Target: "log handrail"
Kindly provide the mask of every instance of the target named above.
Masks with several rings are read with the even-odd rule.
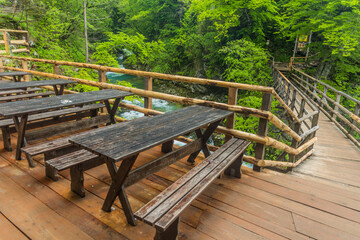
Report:
[[[307,74],[296,68],[292,68],[294,71],[299,73],[304,76],[305,76],[314,81],[320,84],[321,84],[329,89],[330,89],[336,93],[340,94],[341,95],[358,104],[360,104],[360,100],[356,99],[349,95],[341,91],[340,91],[333,87],[311,76]]]
[[[280,104],[284,108],[290,119],[296,123],[301,124],[301,117],[305,109],[300,110],[301,114],[297,114],[293,111],[297,109],[293,99],[292,104],[288,105],[272,87],[268,87],[206,79],[188,77],[157,73],[123,69],[97,65],[53,60],[8,56],[0,56],[1,63],[3,58],[7,58],[22,61],[23,65],[28,61],[45,63],[53,65],[54,73],[48,73],[5,66],[0,66],[3,69],[15,71],[26,71],[34,75],[51,78],[56,78],[69,79],[86,85],[93,86],[103,89],[116,89],[130,92],[148,99],[155,98],[189,105],[196,104],[234,111],[233,112],[255,117],[266,120],[267,124],[271,123],[282,131],[288,134],[298,144],[289,146],[282,142],[268,136],[261,136],[236,130],[232,128],[218,127],[217,132],[232,136],[243,138],[272,148],[281,150],[286,153],[296,156],[301,154],[300,158],[307,154],[309,149],[313,146],[317,139],[314,135],[303,138],[301,132],[295,131],[279,118],[269,111],[245,107],[236,105],[236,96],[234,95],[230,104],[216,102],[178,96],[151,91],[151,86],[146,90],[139,89],[117,85],[106,83],[106,77],[105,72],[113,72],[145,77],[150,85],[153,78],[215,86],[261,92],[268,94],[278,100]],[[60,65],[74,66],[81,68],[87,68],[99,71],[99,82],[65,76],[60,74]],[[150,115],[163,114],[161,112],[150,109],[132,105],[124,103],[120,103],[120,107],[122,107],[144,113],[146,115]],[[247,155],[244,159],[256,165],[261,160]],[[276,165],[283,166],[281,161],[271,161]],[[119,122],[125,119],[117,118]],[[313,115],[308,118],[313,120]],[[235,91],[228,91],[231,92],[235,94]]]
[[[293,68],[291,75],[291,80],[304,91],[310,101],[314,103],[345,135],[358,147],[360,148],[360,144],[359,139],[356,139],[355,133],[360,134],[360,126],[359,128],[360,120],[359,116],[360,108],[360,101],[352,97],[347,94],[342,92],[303,72],[297,69]],[[348,100],[355,103],[354,113],[341,104],[341,96],[343,96]],[[336,101],[327,95],[329,89],[336,93]],[[317,85],[324,85],[324,91],[319,90]],[[306,76],[306,80],[302,79]],[[314,82],[312,84],[309,80]]]

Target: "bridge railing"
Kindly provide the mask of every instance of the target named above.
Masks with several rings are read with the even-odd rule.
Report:
[[[179,103],[186,105],[198,104],[233,111],[233,115],[227,118],[225,126],[218,127],[216,131],[229,137],[238,137],[256,143],[254,156],[245,156],[244,160],[250,163],[254,164],[254,169],[259,170],[263,167],[272,166],[287,167],[292,168],[312,154],[312,146],[317,140],[314,134],[301,136],[303,133],[296,130],[296,124],[302,122],[301,118],[303,114],[300,114],[293,111],[276,92],[272,87],[268,87],[206,79],[181,76],[125,69],[82,63],[40,59],[9,56],[0,56],[0,69],[15,71],[26,71],[40,77],[70,79],[79,83],[104,89],[116,89],[133,93],[144,98],[145,102],[144,107],[140,107],[125,103],[121,103],[120,107],[150,115],[162,114],[164,113],[152,109],[151,100],[153,98]],[[228,88],[228,103],[223,103],[179,96],[157,92],[152,90],[152,85],[153,79],[157,79],[207,85]],[[106,72],[112,72],[144,77],[145,81],[145,89],[140,89],[112,84],[106,83]],[[262,105],[261,109],[256,109],[237,105],[238,101],[237,94],[239,90],[262,92]],[[61,75],[61,67],[68,66],[79,68],[91,69],[98,72],[99,77],[98,81],[93,81]],[[246,116],[252,116],[259,119],[257,134],[250,133],[234,129],[236,119],[234,114],[240,114]],[[271,109],[271,103],[273,99],[277,100],[286,113],[292,124],[288,124],[272,113],[275,109]],[[53,73],[35,71],[27,69],[28,62],[33,63],[52,64]],[[265,160],[265,149],[270,150],[277,150],[293,157],[285,157],[278,161]],[[278,129],[279,133],[287,137],[294,144],[288,145],[286,141],[282,141],[268,136],[268,130],[269,126]],[[19,61],[23,64],[23,68],[14,68],[3,64],[3,59],[11,59],[14,61]],[[188,142],[193,140],[181,136],[178,140]],[[217,146],[210,146],[210,149],[216,150]],[[124,119],[116,118],[120,121],[125,121]],[[66,93],[75,93],[67,90]]]
[[[284,101],[285,104],[289,106],[291,110],[297,115],[299,121],[293,120],[286,111],[283,112],[281,118],[287,121],[294,131],[302,137],[302,141],[298,142],[293,140],[291,144],[292,147],[296,148],[300,146],[309,140],[315,137],[316,132],[319,128],[318,123],[319,117],[319,113],[318,109],[306,96],[303,91],[297,88],[285,75],[275,68],[273,71],[273,77],[275,84],[275,90]],[[310,147],[311,151],[297,155],[293,155],[286,152],[283,152],[277,159],[277,161],[282,161],[288,154],[289,161],[292,162],[300,163],[299,159],[304,160],[308,155],[313,153],[312,147]]]
[[[313,103],[333,122],[334,122],[341,131],[358,147],[360,147],[360,120],[359,116],[360,110],[360,101],[343,92],[338,90],[331,86],[307,74],[296,68],[292,68],[291,76],[291,80],[308,95]]]
[[[0,33],[1,31],[3,40],[0,40],[0,46],[3,46],[4,50],[0,50],[0,54],[4,54],[11,55],[14,53],[30,53],[29,38],[29,36],[28,31],[21,30],[1,29],[0,28]]]

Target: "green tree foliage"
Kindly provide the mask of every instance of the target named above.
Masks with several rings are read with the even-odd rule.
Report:
[[[97,45],[93,58],[97,60],[97,63],[106,65],[111,66],[118,66],[117,59],[119,55],[124,56],[124,62],[122,63],[131,68],[138,69],[146,70],[150,70],[154,66],[159,55],[161,55],[164,50],[164,45],[161,40],[156,42],[154,41],[146,41],[146,39],[143,35],[139,34],[133,35],[135,36],[130,36],[121,32],[117,34],[108,33],[109,40]]]
[[[253,43],[244,39],[233,41],[229,42],[226,46],[219,50],[221,54],[225,55],[224,60],[225,67],[224,78],[227,81],[243,83],[258,85],[268,85],[270,73],[270,69],[268,65],[268,58],[265,51],[261,48],[258,47]]]

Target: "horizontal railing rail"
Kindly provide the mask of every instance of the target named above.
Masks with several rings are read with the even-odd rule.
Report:
[[[292,67],[291,79],[296,85],[304,91],[307,95],[332,122],[358,147],[360,147],[360,120],[359,116],[360,110],[360,100],[357,99],[305,73],[298,69]]]
[[[92,64],[29,58],[25,57],[1,56],[0,69],[15,71],[25,71],[37,76],[52,78],[60,78],[73,80],[79,83],[104,89],[117,89],[134,93],[136,95],[144,97],[145,103],[144,107],[121,103],[120,107],[140,112],[149,115],[163,114],[161,112],[153,110],[151,104],[151,99],[155,98],[186,105],[199,104],[216,108],[229,110],[234,112],[233,116],[228,117],[225,127],[218,127],[217,132],[224,134],[229,137],[236,137],[248,140],[256,143],[254,157],[248,156],[244,159],[253,164],[256,170],[267,166],[271,161],[271,166],[277,165],[283,167],[293,167],[295,162],[288,162],[286,163],[278,161],[264,160],[264,152],[266,147],[273,149],[277,149],[295,156],[301,155],[301,157],[306,155],[317,140],[315,136],[302,138],[294,125],[299,124],[302,116],[295,112],[279,95],[272,87],[268,87],[206,79],[140,71],[116,68]],[[202,84],[228,88],[228,103],[223,103],[179,96],[152,91],[152,82],[154,78],[158,79],[184,82],[196,84]],[[138,76],[145,78],[145,89],[140,89],[107,83],[105,72],[112,72]],[[237,93],[239,89],[243,90],[261,92],[263,96],[263,101],[261,109],[256,109],[237,105]],[[60,68],[62,65],[97,70],[99,74],[99,81],[94,81],[88,80],[61,75]],[[235,119],[236,113],[259,118],[259,126],[257,134],[248,133],[234,129]],[[290,146],[283,142],[268,136],[268,129],[270,123],[283,132],[295,142],[300,143],[296,146],[293,144]],[[277,116],[271,112],[271,102],[273,98],[277,100],[294,126],[289,125],[284,122]],[[53,73],[48,73],[37,71],[27,69],[28,62],[34,63],[39,62],[53,65]],[[23,68],[17,68],[4,65],[3,59],[11,59],[23,62]],[[120,122],[125,120],[117,118]]]

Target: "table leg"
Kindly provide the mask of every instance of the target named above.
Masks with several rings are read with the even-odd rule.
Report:
[[[164,153],[168,153],[174,150],[173,149],[174,140],[171,140],[167,142],[162,144],[161,152],[162,151]]]
[[[16,127],[18,135],[17,145],[16,150],[16,154],[15,159],[17,160],[21,160],[21,146],[22,148],[25,144],[26,143],[25,134],[26,127],[28,116],[29,115],[25,114],[21,116],[21,118],[20,123],[18,117],[16,116],[13,117],[14,123]]]
[[[59,95],[63,95],[65,85],[64,87],[64,85],[60,85],[59,88],[58,93]]]
[[[110,116],[111,123],[114,124],[116,123],[115,116],[117,110],[119,106],[120,102],[122,98],[116,98],[114,102],[112,109],[111,106],[108,100],[106,100],[104,101],[108,112]]]
[[[209,125],[203,134],[200,130],[198,130],[196,131],[197,137],[202,139],[202,149],[200,150],[195,152],[190,155],[187,161],[191,163],[194,163],[196,158],[200,152],[202,150],[207,158],[210,154],[210,152],[207,146],[207,142],[210,137],[215,130],[218,126],[220,124],[221,120],[219,120]]]
[[[136,160],[137,156],[138,155],[131,157],[123,160],[118,170],[117,169],[115,163],[111,160],[107,159],[106,161],[109,172],[112,178],[112,183],[108,192],[104,203],[102,209],[107,212],[111,212],[111,207],[113,204],[117,196],[118,196],[124,212],[127,219],[128,223],[134,226],[137,224],[135,219],[130,205],[125,191],[124,185],[123,185],[132,167]]]
[[[59,95],[59,91],[57,87],[57,85],[53,85],[53,90],[54,88],[55,95]]]

